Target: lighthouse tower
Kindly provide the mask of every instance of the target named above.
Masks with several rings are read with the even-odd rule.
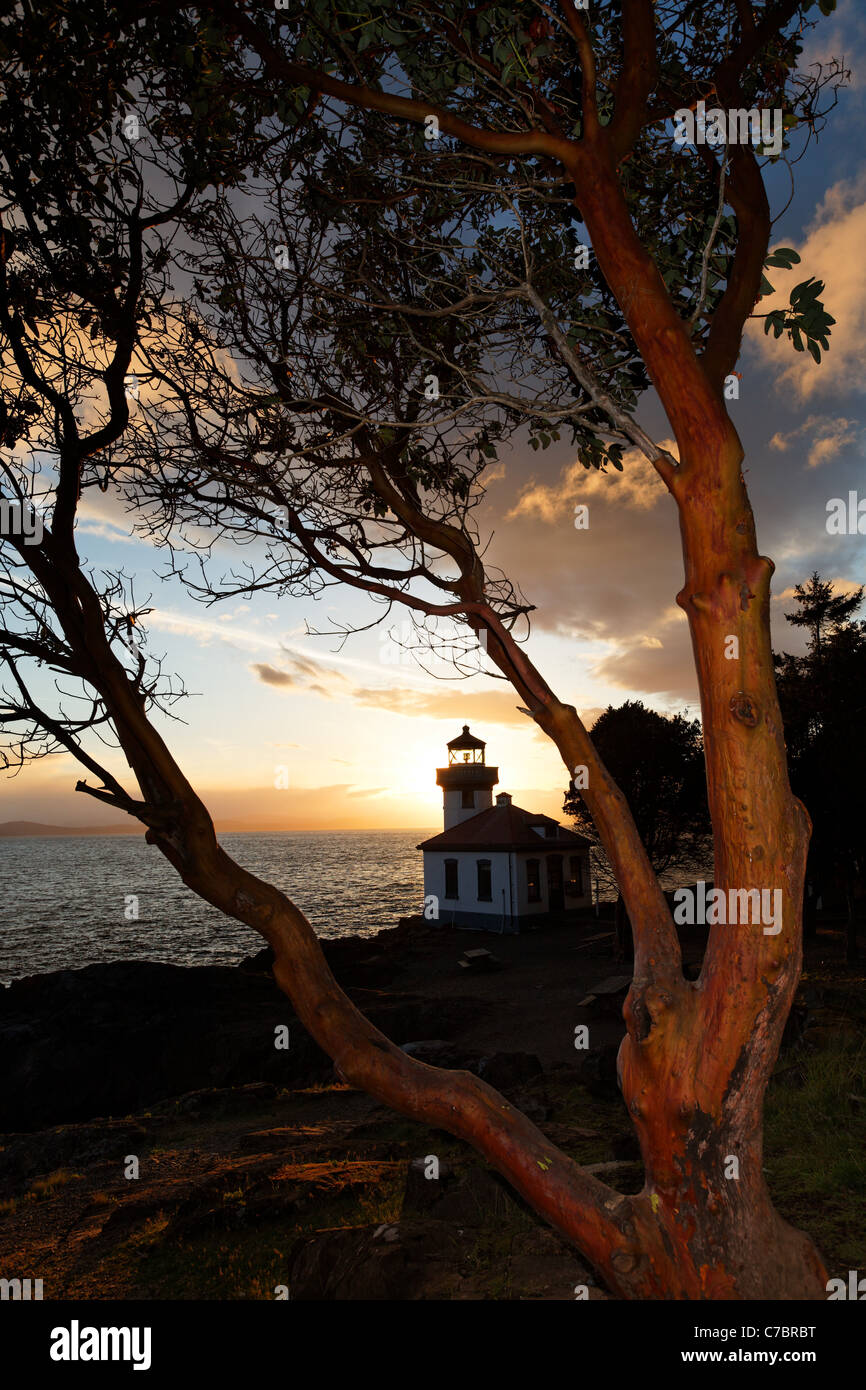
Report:
[[[468,725],[464,725],[462,734],[448,743],[448,766],[437,769],[436,784],[443,788],[444,814],[444,827],[446,831],[492,806],[492,789],[498,782],[498,767],[487,766],[485,762],[485,742],[471,735]]]

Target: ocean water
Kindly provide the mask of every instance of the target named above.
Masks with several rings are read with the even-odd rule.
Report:
[[[220,914],[185,887],[159,852],[137,835],[0,838],[0,982],[48,971],[126,959],[143,959],[187,965],[235,964],[265,944],[256,932]],[[421,910],[423,902],[422,854],[414,847],[435,830],[307,833],[240,833],[220,835],[221,843],[239,864],[284,891],[304,911],[320,938],[370,934],[396,924],[399,917]],[[138,918],[132,917],[133,897],[137,899]]]

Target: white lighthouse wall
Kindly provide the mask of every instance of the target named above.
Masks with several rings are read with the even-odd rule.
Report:
[[[516,930],[513,876],[509,867],[514,856],[508,852],[480,851],[476,852],[456,851],[452,852],[424,851],[424,899],[434,896],[438,899],[438,919],[440,923],[480,927],[490,930]],[[491,901],[479,901],[477,894],[477,862],[480,858],[489,860],[491,867]],[[458,860],[458,899],[445,898],[445,859]]]
[[[473,794],[473,806],[463,808],[462,801],[463,787],[445,788],[443,796],[444,830],[449,829],[492,807],[492,788],[476,785],[467,787]]]
[[[498,931],[518,931],[520,926],[549,912],[548,880],[544,852],[486,852],[480,851],[424,851],[424,897],[436,897],[439,923]],[[584,894],[579,897],[564,896],[564,911],[592,905],[588,855],[582,853]],[[491,864],[492,902],[479,901],[477,897],[477,860],[487,858]],[[526,860],[537,857],[540,862],[540,897],[538,901],[529,901]],[[445,859],[457,859],[459,898],[445,898]],[[565,854],[563,868],[566,879],[568,866]]]

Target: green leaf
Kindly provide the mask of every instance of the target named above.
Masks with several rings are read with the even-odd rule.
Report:
[[[794,265],[800,263],[801,258],[797,252],[791,248],[783,247],[775,249],[767,258],[764,264],[771,267],[781,267],[789,270]]]

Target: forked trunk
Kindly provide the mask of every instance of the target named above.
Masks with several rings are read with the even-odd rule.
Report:
[[[803,892],[810,825],[805,811],[790,791],[770,647],[769,588],[772,563],[757,554],[752,516],[739,468],[716,456],[715,465],[687,471],[674,488],[680,511],[687,581],[677,599],[689,618],[701,695],[709,799],[714,831],[715,889],[706,918],[711,930],[699,980],[659,987],[636,979],[627,1006],[628,1035],[619,1056],[622,1090],[640,1139],[647,1183],[633,1210],[643,1256],[633,1270],[617,1270],[620,1286],[637,1296],[786,1299],[825,1296],[826,1271],[810,1239],[786,1225],[773,1209],[763,1176],[762,1107],[801,969]]]
[[[770,641],[770,560],[760,555],[742,469],[743,449],[723,402],[721,375],[732,368],[701,362],[652,261],[638,239],[600,132],[591,183],[573,161],[577,199],[606,279],[616,295],[643,355],[677,439],[680,462],[654,461],[678,507],[686,579],[677,599],[689,621],[701,702],[709,806],[713,825],[715,895],[706,918],[710,931],[700,978],[685,982],[679,957],[655,926],[658,904],[622,885],[636,942],[635,978],[625,1009],[628,1031],[619,1058],[622,1091],[640,1139],[647,1186],[631,1206],[636,1256],[614,1251],[608,1276],[627,1296],[823,1298],[827,1277],[809,1238],[790,1229],[773,1210],[762,1174],[762,1113],[765,1090],[775,1063],[801,969],[803,892],[810,823],[804,808],[791,794]],[[762,261],[752,267],[755,296]],[[758,244],[770,235],[767,216]],[[739,335],[727,349],[735,360]]]

